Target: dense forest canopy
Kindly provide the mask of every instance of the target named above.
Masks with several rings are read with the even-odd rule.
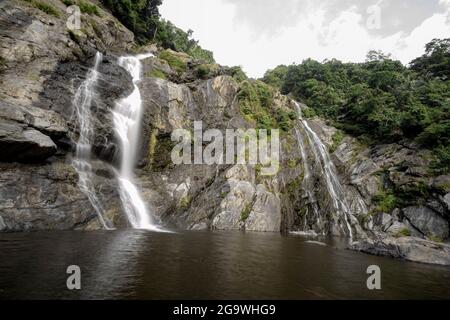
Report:
[[[161,18],[159,12],[158,7],[162,4],[162,0],[102,0],[102,3],[128,28],[135,34],[137,42],[141,44],[145,44],[149,42],[156,42],[165,48],[169,48],[178,51],[187,53],[193,57],[210,63],[214,61],[212,52],[201,48],[196,40],[193,39],[193,30],[186,32],[176,27],[172,23]]]
[[[426,51],[424,55],[413,60],[408,67],[379,51],[368,52],[366,63],[346,63],[336,60],[325,61],[321,63],[311,59],[289,66],[280,66],[267,72],[262,80],[278,88],[285,94],[289,94],[308,105],[317,114],[331,120],[335,126],[353,135],[367,138],[374,142],[394,142],[405,138],[413,139],[425,147],[433,149],[436,155],[436,160],[432,167],[436,173],[450,172],[450,39],[435,39],[426,45]]]

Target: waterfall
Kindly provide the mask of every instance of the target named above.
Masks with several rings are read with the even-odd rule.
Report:
[[[100,222],[104,228],[108,230],[112,229],[109,222],[103,216],[104,210],[96,194],[92,181],[93,175],[91,157],[93,130],[91,110],[92,101],[95,95],[95,89],[99,76],[98,68],[103,58],[101,52],[96,53],[94,67],[90,69],[85,80],[77,90],[73,101],[74,111],[76,114],[76,119],[79,129],[79,136],[76,145],[76,154],[72,164],[78,174],[79,178],[78,184],[81,191],[86,195],[97,214]]]
[[[323,177],[327,192],[327,195],[331,198],[334,212],[333,217],[336,217],[336,221],[333,221],[334,225],[338,225],[342,232],[349,235],[351,240],[354,236],[352,228],[352,223],[356,220],[351,212],[344,189],[339,179],[336,168],[326,147],[317,134],[312,130],[307,121],[303,119],[300,105],[295,102],[299,118],[299,125],[296,129],[296,133],[304,166],[304,177],[302,186],[303,190],[307,193],[308,199],[312,206],[318,228],[322,228],[322,224],[316,198],[314,184],[314,178],[311,173],[312,166],[309,162],[304,141],[305,137],[314,157],[315,163],[320,169],[321,179]],[[303,131],[304,135],[300,132]],[[344,224],[345,228],[341,225]]]
[[[129,222],[133,228],[139,229],[158,230],[154,223],[145,203],[144,202],[138,189],[134,183],[134,175],[133,171],[135,167],[139,142],[139,135],[142,116],[142,100],[140,90],[138,86],[141,79],[142,65],[141,60],[153,56],[152,54],[136,56],[127,56],[119,58],[118,64],[126,70],[132,77],[134,88],[132,93],[127,97],[117,102],[113,115],[115,132],[121,146],[121,163],[118,175],[120,197]]]

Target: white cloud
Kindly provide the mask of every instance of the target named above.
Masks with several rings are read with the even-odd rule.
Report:
[[[450,29],[448,5],[450,0],[440,0],[434,4],[448,7],[446,11],[438,10],[433,6],[434,13],[418,17],[415,26],[411,21],[407,24],[399,21],[393,23],[404,27],[404,30],[393,28],[391,32],[375,33],[366,28],[367,11],[352,5],[348,5],[339,10],[331,11],[327,7],[307,6],[303,2],[300,8],[298,0],[287,0],[285,6],[274,5],[275,1],[266,1],[269,5],[262,8],[255,4],[254,0],[238,1],[247,5],[236,6],[237,0],[164,0],[160,11],[162,16],[170,20],[183,29],[193,29],[195,38],[199,40],[202,46],[213,51],[218,62],[227,65],[242,65],[247,73],[254,77],[261,77],[266,70],[281,64],[290,64],[310,57],[320,61],[326,59],[335,58],[345,61],[364,61],[366,53],[372,49],[379,49],[391,53],[405,64],[423,53],[425,44],[434,38],[448,37]],[[390,12],[390,16],[402,19],[409,12]],[[423,6],[423,1],[416,0]],[[348,0],[347,5],[352,3]]]

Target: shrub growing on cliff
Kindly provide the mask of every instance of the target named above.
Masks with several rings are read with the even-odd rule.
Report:
[[[229,69],[229,74],[239,83],[244,82],[242,81],[248,80],[248,78],[247,76],[240,66],[234,66]]]
[[[90,3],[82,0],[80,0],[78,3],[79,8],[82,13],[93,14],[98,15],[96,16],[101,16],[99,9],[96,5]]]
[[[173,69],[179,73],[181,73],[185,72],[187,68],[187,64],[173,53],[168,50],[164,50],[166,51],[162,51],[159,55],[159,58],[166,61],[170,66]]]
[[[252,204],[248,204],[241,213],[241,221],[243,222],[247,221],[250,215],[253,208],[251,207],[253,206]]]
[[[411,234],[410,230],[405,228],[405,229],[400,230],[395,236],[396,238],[409,237],[411,236]]]
[[[397,206],[398,204],[398,200],[396,196],[394,194],[386,192],[381,192],[373,198],[373,202],[377,205],[376,206],[375,212],[389,213],[393,211]]]
[[[161,70],[156,68],[155,67],[152,71],[147,74],[146,75],[146,76],[158,78],[163,79],[167,79],[167,77],[165,73]]]
[[[432,173],[437,174],[446,174],[450,172],[450,145],[448,146],[442,146],[437,148],[436,151],[436,156],[435,160],[432,161],[431,166]]]
[[[61,2],[65,4],[67,6],[71,6],[75,4],[76,4],[75,0],[61,0]]]
[[[279,128],[285,132],[290,131],[293,127],[294,122],[297,118],[297,114],[295,112],[282,109],[278,109],[276,112],[276,119],[278,123]]]
[[[196,76],[201,79],[205,79],[210,74],[211,70],[208,65],[203,64],[198,66],[195,71],[196,72]]]
[[[345,136],[342,131],[338,130],[337,130],[335,134],[334,134],[332,138],[333,142],[333,144],[330,149],[330,152],[333,153],[334,153],[342,142],[344,140]]]
[[[37,8],[45,13],[53,16],[58,17],[60,16],[60,12],[55,8],[49,4],[47,4],[47,3],[35,0],[24,0],[29,3],[36,8]]]
[[[293,122],[297,119],[297,115],[292,111],[288,109],[276,108],[274,106],[274,92],[273,88],[262,82],[257,80],[246,80],[241,83],[238,95],[240,109],[246,120],[255,124],[257,129],[265,129],[269,131],[272,129],[280,129],[286,132],[290,130],[293,126]]]
[[[275,128],[275,120],[271,117],[269,108],[273,100],[273,91],[266,85],[259,81],[251,81],[249,80],[242,83],[238,95],[241,111],[247,120],[251,122],[256,122],[257,128],[270,130],[271,128]]]

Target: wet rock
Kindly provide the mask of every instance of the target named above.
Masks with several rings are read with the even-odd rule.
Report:
[[[415,262],[443,265],[450,266],[450,246],[445,244],[439,244],[427,240],[410,237],[398,238],[386,237],[388,238],[355,242],[349,247],[353,250],[375,255],[386,256],[403,259]]]
[[[99,229],[103,227],[97,223],[97,215],[88,198],[79,188],[77,173],[71,165],[60,161],[55,161],[50,164],[42,165],[6,164],[0,164],[0,212],[0,216],[4,223],[4,231],[66,230],[89,228],[89,224],[98,224],[94,229]],[[116,191],[117,187],[115,181],[94,175],[93,183],[106,212],[105,217],[114,220],[120,212],[114,211],[120,207],[120,202]]]
[[[321,246],[326,247],[327,245],[325,243],[316,241],[305,241],[305,243],[310,244]]]
[[[191,230],[196,231],[205,231],[209,229],[207,224],[205,222],[201,222],[203,223],[196,224],[190,228]]]

